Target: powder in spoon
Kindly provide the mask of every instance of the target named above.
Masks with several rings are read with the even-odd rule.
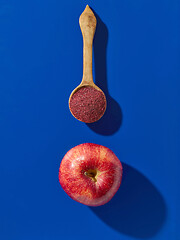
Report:
[[[69,104],[70,110],[74,117],[83,122],[87,123],[91,123],[96,121],[100,119],[104,113],[106,108],[106,99],[103,93],[100,91],[92,87],[82,87],[71,96]]]

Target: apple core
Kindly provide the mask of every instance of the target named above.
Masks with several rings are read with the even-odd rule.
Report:
[[[95,169],[91,169],[87,170],[84,174],[88,177],[89,177],[95,182],[97,182],[96,175],[97,177],[97,170]]]

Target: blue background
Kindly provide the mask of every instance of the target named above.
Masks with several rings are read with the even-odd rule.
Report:
[[[178,0],[104,0],[90,1],[71,0],[67,1],[49,0],[0,0],[0,193],[0,240],[37,240],[76,239],[80,240],[105,239],[121,240],[136,239],[180,240],[179,226],[180,216],[179,165],[180,153],[179,147],[180,137],[180,81],[179,59],[180,25],[179,17],[180,5]],[[92,142],[104,145],[113,150],[123,164],[124,172],[121,188],[112,200],[102,207],[92,208],[82,205],[70,199],[61,188],[58,181],[58,171],[61,160],[69,149],[83,142]],[[107,112],[99,122],[90,125],[82,123],[73,118],[68,109],[68,99],[71,92],[82,80],[82,38],[78,20],[87,3],[92,7],[98,20],[97,30],[94,41],[93,72],[95,82],[106,94],[108,102]]]

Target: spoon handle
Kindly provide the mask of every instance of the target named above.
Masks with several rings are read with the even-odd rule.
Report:
[[[94,15],[94,14],[88,5],[87,5],[84,11],[81,15],[79,19],[79,22],[83,38],[83,76],[81,84],[90,85],[94,85],[93,81],[92,68],[92,52],[93,40],[96,28],[96,18]]]

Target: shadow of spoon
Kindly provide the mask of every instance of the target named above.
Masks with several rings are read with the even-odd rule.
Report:
[[[107,74],[106,57],[106,53],[108,38],[108,30],[106,26],[95,12],[93,9],[93,11],[97,20],[97,25],[95,34],[94,39],[94,53],[95,75],[95,84],[102,89],[106,96],[107,103],[107,107],[106,111],[104,115],[101,119],[96,122],[88,124],[87,125],[90,129],[99,134],[104,135],[112,135],[118,131],[122,123],[122,111],[118,103],[109,95],[107,83]]]

